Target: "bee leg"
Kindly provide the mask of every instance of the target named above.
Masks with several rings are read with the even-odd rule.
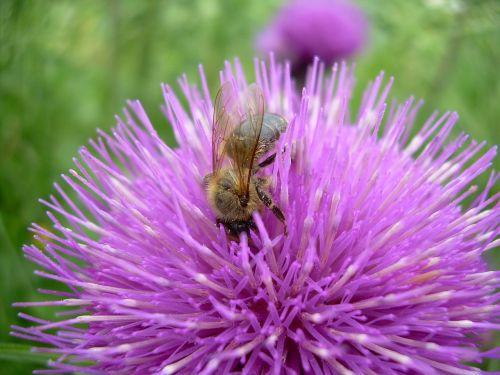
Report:
[[[287,229],[286,220],[283,213],[279,207],[275,205],[274,201],[273,200],[269,194],[264,190],[260,184],[256,184],[256,190],[259,198],[264,204],[267,207],[272,210],[273,214],[283,223],[284,227],[284,232],[286,236],[287,234]]]
[[[269,177],[258,177],[257,180],[257,184],[255,185],[260,185],[257,187],[261,190],[263,190],[267,188],[271,185],[271,178]]]
[[[262,162],[258,164],[258,169],[263,168],[271,164],[275,161],[276,155],[276,153],[274,153],[271,155],[263,161]]]
[[[204,176],[203,181],[203,185],[205,189],[207,189],[210,181],[212,179],[213,175],[212,173],[211,173]]]
[[[258,164],[258,169],[263,168],[271,164],[275,161],[276,157],[276,153],[273,153],[273,154],[266,158],[265,160]],[[286,145],[283,150],[284,153],[286,150]]]

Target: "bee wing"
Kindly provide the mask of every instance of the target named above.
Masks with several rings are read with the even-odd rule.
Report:
[[[236,152],[232,152],[237,171],[241,189],[241,193],[248,198],[249,192],[249,185],[253,167],[259,145],[261,130],[262,130],[264,113],[264,99],[263,94],[259,86],[252,84],[245,91],[241,96],[238,103],[239,112],[243,117],[241,123],[245,122],[245,129],[239,129],[243,139],[232,139],[233,145],[237,148]]]
[[[231,136],[236,126],[240,124],[241,120],[241,116],[238,112],[238,95],[231,82],[227,81],[221,86],[215,98],[213,119],[212,126],[212,165],[213,173],[216,174],[221,168],[226,150],[225,144]]]

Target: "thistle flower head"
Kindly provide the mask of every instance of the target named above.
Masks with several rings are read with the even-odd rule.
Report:
[[[499,244],[499,194],[487,196],[499,176],[493,172],[483,192],[470,183],[489,168],[497,148],[483,150],[485,144],[467,140],[465,133],[447,141],[458,116],[454,112],[431,116],[412,138],[411,131],[420,103],[411,99],[400,105],[386,106],[392,80],[380,75],[368,86],[357,114],[351,117],[349,103],[353,87],[353,70],[343,65],[326,75],[323,64],[314,64],[302,93],[295,92],[288,69],[271,61],[270,66],[257,61],[255,80],[264,92],[268,111],[283,115],[290,124],[276,145],[277,161],[265,171],[274,180],[270,190],[286,215],[289,234],[284,237],[282,227],[269,210],[254,213],[257,230],[230,242],[223,228],[217,227],[203,187],[202,177],[210,171],[212,99],[202,72],[200,91],[183,77],[179,83],[189,105],[185,109],[170,86],[162,86],[165,99],[164,113],[174,129],[178,147],[173,150],[162,141],[139,102],[133,100],[111,134],[99,131],[99,138],[82,149],[63,185],[55,184],[57,194],[44,201],[53,228],[33,224],[36,244],[24,247],[26,257],[41,266],[36,275],[60,282],[65,288],[41,291],[52,296],[49,301],[22,303],[17,305],[70,307],[52,322],[22,313],[32,327],[14,327],[14,335],[47,344],[37,350],[60,354],[49,371],[101,374],[256,374],[260,373],[391,374],[473,374],[479,371],[465,363],[482,361],[480,346],[485,333],[497,328],[499,272],[489,271],[480,255]],[[239,64],[226,65],[220,80],[234,80],[241,91],[248,85]],[[465,198],[473,196],[473,204],[463,205]]]
[[[279,59],[291,61],[293,75],[301,76],[306,73],[306,69],[313,61],[314,57],[318,57],[328,65],[351,56],[360,50],[366,42],[367,22],[365,15],[358,7],[346,1],[340,0],[294,0],[282,8],[264,31],[257,38],[257,48],[264,53],[274,52]]]

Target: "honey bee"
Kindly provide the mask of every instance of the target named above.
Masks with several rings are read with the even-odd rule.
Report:
[[[259,209],[264,205],[272,210],[273,214],[283,223],[286,235],[286,221],[282,211],[274,202],[267,190],[270,184],[270,178],[255,176],[260,169],[273,163],[277,153],[274,153],[259,163],[259,159],[271,150],[288,125],[287,121],[279,115],[265,112],[264,99],[261,89],[255,84],[251,85],[238,97],[231,82],[226,82],[219,90],[215,100],[212,128],[212,172],[204,177],[208,200],[216,215],[217,225],[223,224],[230,235],[238,235],[256,228],[252,215],[254,211]],[[224,160],[228,161],[227,165],[223,165]]]

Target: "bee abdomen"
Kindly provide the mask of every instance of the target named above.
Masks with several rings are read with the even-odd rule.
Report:
[[[263,121],[259,139],[259,146],[258,148],[261,154],[267,152],[278,139],[285,130],[288,124],[286,120],[279,115],[271,113],[265,113],[263,117]],[[247,120],[242,122],[239,127],[235,129],[234,135],[236,136],[244,142],[253,143],[252,139],[255,131],[252,126],[253,126],[250,121]]]
[[[270,113],[265,113],[264,115],[263,124],[260,136],[260,141],[268,143],[273,143],[277,141],[280,136],[285,130],[287,126],[287,122],[284,118],[279,115]]]
[[[263,117],[263,121],[259,139],[259,142],[274,143],[280,136],[282,132],[286,129],[287,125],[287,121],[282,117],[276,114],[269,113],[265,113]],[[249,120],[245,120],[234,130],[233,137],[242,141],[245,140],[251,141],[256,138],[254,138],[255,130],[253,127],[254,126]]]
[[[284,131],[285,131],[288,124],[286,120],[282,117],[276,114],[266,113],[264,115],[264,119],[259,140],[258,152],[257,152],[259,156],[264,154],[268,152],[274,145]]]

